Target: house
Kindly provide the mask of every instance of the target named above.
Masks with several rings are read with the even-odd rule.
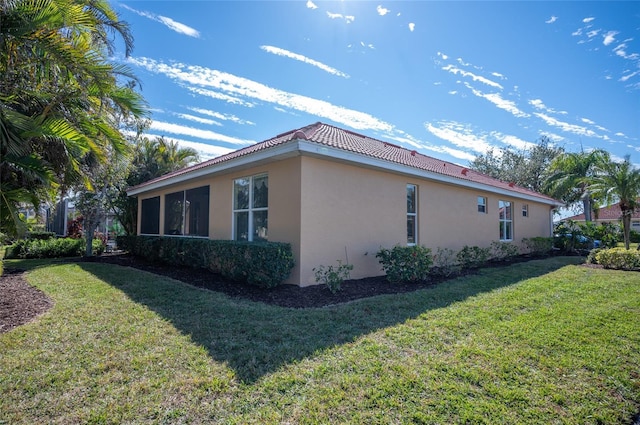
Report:
[[[216,239],[289,242],[297,263],[287,283],[303,286],[315,284],[313,267],[335,265],[338,259],[353,265],[352,278],[383,275],[375,254],[381,247],[390,248],[396,245],[419,244],[433,249],[444,248],[459,249],[466,245],[489,246],[492,241],[512,241],[519,244],[523,238],[551,235],[553,210],[562,205],[559,201],[515,185],[497,180],[464,167],[423,155],[415,151],[323,123],[317,123],[298,129],[292,130],[262,142],[163,176],[129,189],[128,195],[138,197],[138,233],[144,235],[179,235]]]
[[[609,206],[599,208],[593,215],[592,219],[594,223],[612,223],[622,225],[621,222],[622,213],[618,202]],[[635,210],[631,217],[631,229],[640,233],[640,210]],[[585,214],[580,214],[565,218],[562,220],[568,221],[568,220],[585,223]]]

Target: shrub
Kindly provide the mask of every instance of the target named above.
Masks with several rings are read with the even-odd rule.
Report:
[[[408,282],[417,282],[427,280],[432,262],[431,249],[419,245],[409,246],[401,246],[397,245],[391,249],[381,248],[376,255],[383,268],[389,281],[393,283]]]
[[[526,249],[529,254],[537,256],[542,256],[548,254],[552,250],[553,246],[553,238],[549,237],[534,237],[530,238],[523,238],[522,242]]]
[[[640,232],[630,229],[630,242],[633,243],[640,243]]]
[[[353,270],[353,265],[349,264],[344,264],[339,260],[337,260],[338,265],[336,267],[332,266],[326,266],[321,265],[313,269],[316,281],[325,284],[334,295],[341,289],[341,284],[350,277],[350,271]]]
[[[85,239],[63,238],[47,239],[20,240],[7,247],[5,254],[5,258],[19,258],[23,259],[46,258],[74,257],[81,256],[85,253],[86,243]],[[94,254],[99,255],[103,252],[104,247],[100,241],[94,240],[92,246]]]
[[[26,233],[26,239],[36,240],[46,240],[54,238],[56,236],[54,232],[36,231],[31,231]]]
[[[231,280],[244,282],[261,287],[273,287],[279,284],[287,278],[294,266],[294,260],[290,245],[286,243],[272,242],[244,242],[224,240],[213,240],[201,238],[146,236],[129,236],[117,238],[118,244],[133,254],[154,261],[161,261],[169,264],[197,268],[206,268]]]
[[[457,253],[456,258],[459,265],[463,268],[476,268],[481,266],[485,264],[490,257],[490,248],[481,248],[477,246],[465,246]]]
[[[624,248],[612,248],[610,249],[605,249],[598,252],[595,256],[597,263],[608,269],[631,270],[640,270],[640,250],[627,250]]]
[[[438,248],[436,252],[433,256],[433,267],[430,273],[441,276],[448,277],[460,271],[460,267],[457,262],[456,255],[455,251],[451,249],[447,248]]]
[[[501,261],[514,257],[518,255],[519,251],[518,247],[512,243],[507,242],[493,241],[490,246],[490,252],[491,258]]]
[[[595,248],[591,250],[587,256],[586,261],[587,264],[598,264],[597,258],[597,254],[605,248]]]

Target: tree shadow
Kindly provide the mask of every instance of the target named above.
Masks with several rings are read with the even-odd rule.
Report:
[[[307,309],[284,308],[234,298],[212,291],[196,288],[184,283],[143,272],[135,280],[131,280],[131,273],[117,265],[92,263],[79,263],[80,267],[128,295],[130,299],[149,308],[167,320],[180,331],[190,336],[194,342],[205,347],[214,361],[226,363],[243,383],[252,383],[286,365],[300,361],[314,354],[351,341],[376,330],[400,324],[431,310],[442,308],[476,295],[514,284],[520,281],[545,274],[569,264],[576,263],[575,259],[550,258],[502,267],[481,270],[478,274],[446,281],[429,288],[410,293],[378,296],[331,307]]]

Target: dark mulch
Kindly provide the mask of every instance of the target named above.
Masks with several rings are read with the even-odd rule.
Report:
[[[345,281],[342,285],[339,292],[334,294],[324,285],[316,285],[304,287],[300,287],[293,285],[282,285],[268,289],[226,280],[222,277],[207,270],[163,265],[158,263],[152,263],[141,258],[126,254],[116,254],[105,255],[82,260],[87,261],[116,264],[136,268],[175,279],[194,286],[223,293],[231,297],[245,299],[283,307],[300,308],[316,308],[348,302],[377,295],[403,293],[414,291],[433,286],[443,279],[434,279],[427,282],[399,284],[390,284],[384,276]]]
[[[28,284],[24,277],[25,272],[18,270],[6,268],[0,278],[0,333],[6,332],[20,325],[27,323],[48,310],[52,307],[53,303],[50,298],[41,291]]]

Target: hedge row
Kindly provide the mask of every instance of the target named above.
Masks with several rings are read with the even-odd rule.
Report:
[[[47,258],[70,257],[75,257],[84,255],[86,248],[86,242],[84,239],[70,238],[51,238],[49,239],[30,239],[20,240],[7,247],[5,251],[5,258],[10,259],[15,258],[26,259]],[[104,247],[103,243],[99,240],[94,239],[92,245],[93,253],[97,255],[102,254]]]
[[[128,236],[117,238],[118,247],[152,261],[167,263],[173,265],[207,269],[228,279],[268,288],[276,286],[289,277],[294,265],[294,259],[290,244],[274,242],[266,242],[262,243],[178,237],[144,236]]]

